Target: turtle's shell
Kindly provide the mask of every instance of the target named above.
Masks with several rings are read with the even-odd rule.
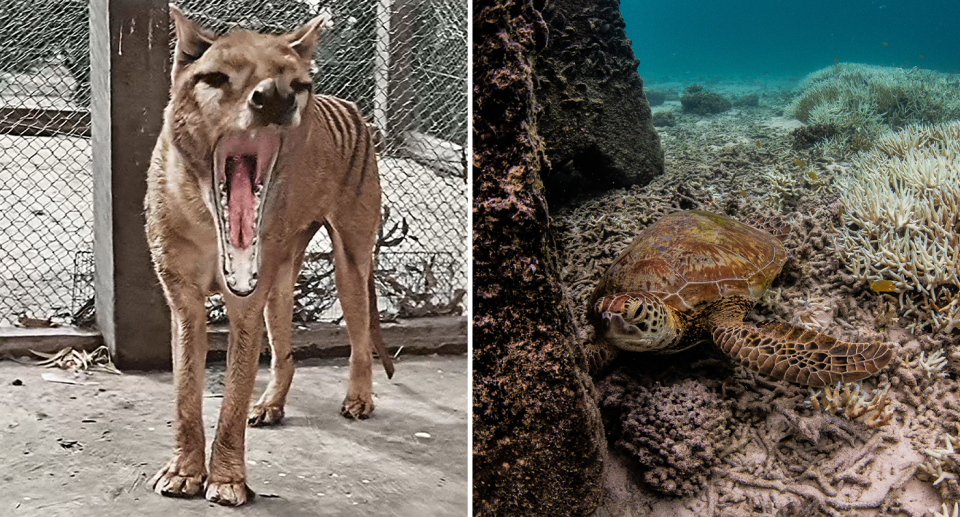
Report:
[[[711,302],[725,296],[742,295],[756,300],[766,291],[781,269],[787,257],[782,242],[772,235],[727,217],[702,211],[686,211],[667,215],[644,230],[616,260],[596,288],[593,298],[625,292],[646,292],[656,295],[666,304],[681,312],[690,312],[702,304]]]

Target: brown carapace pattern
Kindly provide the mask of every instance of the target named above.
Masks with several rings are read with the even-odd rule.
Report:
[[[738,296],[719,301],[708,323],[714,342],[729,356],[751,370],[779,379],[799,384],[817,387],[857,381],[878,373],[892,359],[892,351],[888,345],[881,343],[853,343],[841,341],[824,334],[785,323],[765,322],[757,326],[743,322],[743,315],[754,303]]]

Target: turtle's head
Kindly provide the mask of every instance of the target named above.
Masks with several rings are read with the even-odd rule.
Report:
[[[648,293],[638,292],[616,294],[599,298],[595,304],[594,309],[598,317],[598,332],[606,341],[620,349],[635,352],[666,352],[673,351],[680,338],[683,328],[682,320],[673,309],[666,305],[657,297]]]

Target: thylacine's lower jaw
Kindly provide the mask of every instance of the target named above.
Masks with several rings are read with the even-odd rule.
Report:
[[[254,131],[245,135],[228,137],[221,140],[214,155],[210,198],[217,234],[220,269],[223,284],[234,295],[244,297],[252,294],[256,287],[261,265],[260,247],[262,240],[264,205],[268,195],[270,182],[279,151],[279,137],[274,133],[266,138],[272,143],[266,146],[256,142],[258,132]],[[254,165],[239,166],[237,161],[252,160]],[[238,181],[238,174],[249,174],[243,178]],[[237,202],[239,207],[231,207],[231,202]],[[246,197],[246,201],[236,201],[242,197]],[[232,171],[228,165],[233,164]],[[250,188],[247,192],[240,191]]]

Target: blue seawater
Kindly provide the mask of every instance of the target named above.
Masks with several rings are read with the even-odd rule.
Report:
[[[960,73],[960,0],[924,1],[896,0],[810,0],[755,0],[737,1],[673,0],[669,1],[621,0],[621,10],[636,56],[641,61],[638,70],[645,81],[690,81],[716,77],[728,79],[795,79],[839,61],[908,68],[916,67],[950,73]]]

